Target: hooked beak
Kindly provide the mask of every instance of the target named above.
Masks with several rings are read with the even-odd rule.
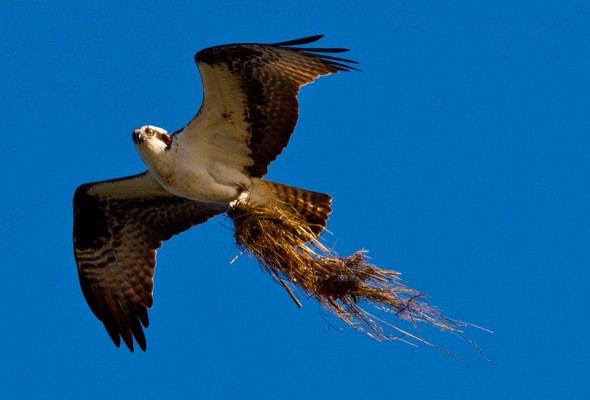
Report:
[[[140,129],[136,129],[132,134],[132,139],[135,144],[141,143],[141,142],[145,141],[145,136],[141,131]]]

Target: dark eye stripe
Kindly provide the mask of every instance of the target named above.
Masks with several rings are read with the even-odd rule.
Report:
[[[165,145],[169,145],[171,141],[171,137],[169,135],[160,133],[161,132],[157,132],[156,134],[157,138],[165,143],[167,144]]]

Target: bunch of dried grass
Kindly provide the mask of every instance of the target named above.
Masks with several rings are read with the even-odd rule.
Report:
[[[427,295],[408,287],[401,281],[399,272],[381,269],[369,263],[365,251],[359,251],[349,257],[340,257],[320,243],[315,235],[300,216],[277,207],[254,205],[243,202],[234,205],[228,213],[234,222],[236,243],[243,250],[254,255],[265,270],[285,288],[300,308],[300,303],[291,287],[295,285],[308,295],[315,297],[319,303],[349,325],[377,340],[389,340],[400,339],[410,343],[419,343],[434,346],[422,338],[416,323],[424,322],[464,337],[461,330],[469,324],[443,316],[437,309],[426,302]],[[415,329],[415,335],[367,311],[360,305],[368,305],[411,322]]]

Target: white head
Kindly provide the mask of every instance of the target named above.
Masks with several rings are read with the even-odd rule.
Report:
[[[147,125],[133,131],[132,138],[137,150],[145,161],[162,153],[169,148],[172,141],[171,135],[170,137],[165,129],[149,125]]]

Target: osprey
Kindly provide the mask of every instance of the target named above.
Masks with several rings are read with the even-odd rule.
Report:
[[[301,87],[324,75],[357,69],[350,65],[355,61],[328,55],[349,50],[340,48],[303,48],[298,46],[318,41],[323,35],[272,44],[232,44],[208,48],[196,53],[195,58],[203,83],[203,102],[197,114],[185,127],[170,134],[164,129],[148,125],[135,130],[132,135],[135,147],[148,168],[146,172],[129,177],[83,184],[77,188],[73,199],[74,217],[73,236],[74,250],[82,292],[93,313],[101,320],[114,343],[119,346],[122,339],[130,350],[134,349],[133,337],[142,350],[146,351],[146,339],[142,328],[149,325],[147,309],[153,305],[153,279],[156,262],[156,250],[171,237],[228,210],[236,202],[277,206],[299,214],[317,236],[324,227],[331,209],[331,199],[329,195],[293,187],[263,179],[269,165],[287,145],[298,118],[298,94]]]

